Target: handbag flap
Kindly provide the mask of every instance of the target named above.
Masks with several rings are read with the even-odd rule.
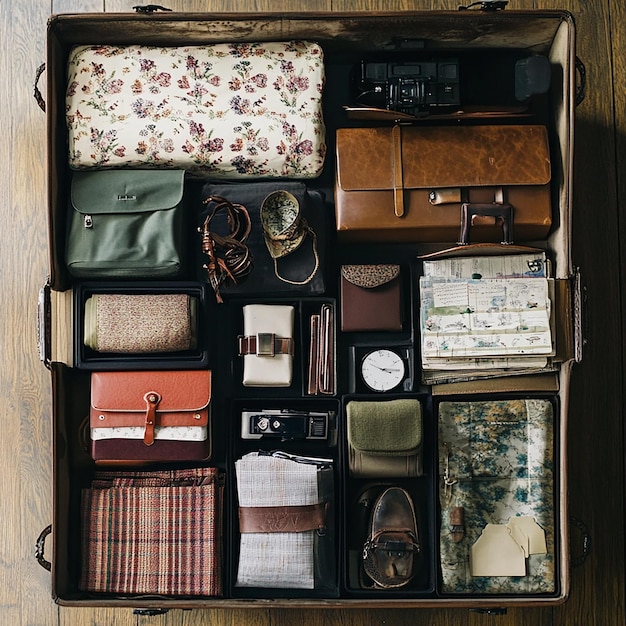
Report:
[[[347,406],[347,424],[349,444],[356,450],[363,453],[387,456],[399,456],[416,453],[420,448],[422,441],[422,414],[420,401],[416,399],[399,399],[387,401],[350,401]]]
[[[551,170],[549,148],[546,127],[536,125],[490,126],[473,126],[401,127],[401,132],[395,134],[401,140],[402,188],[409,189],[545,185],[551,181]],[[337,130],[337,183],[343,191],[391,190],[397,182],[394,160],[396,153],[392,128],[348,128]]]
[[[94,428],[140,425],[144,423],[147,410],[146,395],[153,392],[160,397],[156,407],[157,425],[164,426],[178,426],[183,425],[206,426],[208,422],[208,410],[211,399],[211,370],[206,370],[175,371],[93,372],[91,376],[91,405],[90,426]]]
[[[400,266],[396,264],[377,264],[375,265],[343,265],[341,268],[341,275],[344,279],[358,287],[369,289],[381,286],[390,282],[399,276],[400,272]]]
[[[183,198],[184,178],[184,170],[161,170],[157,171],[139,170],[121,170],[83,171],[73,173],[71,188],[71,202],[74,209],[83,214],[103,214],[151,212],[170,209],[180,204]]]

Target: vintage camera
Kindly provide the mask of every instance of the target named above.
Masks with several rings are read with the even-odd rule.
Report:
[[[451,58],[419,62],[376,62],[362,61],[356,87],[357,91],[356,101],[358,105],[385,109],[416,116],[427,114],[434,108],[460,106],[460,95],[459,64],[458,59]]]
[[[241,430],[241,438],[246,439],[277,438],[284,440],[302,439],[313,440],[324,440],[328,439],[330,414],[325,412],[296,411],[275,409],[256,411],[242,411]]]

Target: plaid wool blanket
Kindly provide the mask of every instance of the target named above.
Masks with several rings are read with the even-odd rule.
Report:
[[[83,591],[112,593],[216,596],[222,594],[221,573],[221,534],[223,475],[215,468],[192,469],[149,472],[97,472],[90,487],[82,491],[82,567],[80,587]]]

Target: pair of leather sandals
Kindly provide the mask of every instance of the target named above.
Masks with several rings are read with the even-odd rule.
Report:
[[[363,547],[362,564],[365,572],[378,588],[391,589],[402,587],[410,582],[414,574],[414,562],[420,550],[418,531],[414,507],[411,497],[404,489],[397,487],[388,487],[378,497],[374,503],[369,520],[368,537]]]

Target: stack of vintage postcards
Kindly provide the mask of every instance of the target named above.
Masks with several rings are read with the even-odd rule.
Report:
[[[428,384],[485,378],[552,370],[551,358],[555,353],[551,300],[553,286],[544,252],[496,256],[462,257],[423,261],[423,275],[420,279],[420,307],[422,380]]]

